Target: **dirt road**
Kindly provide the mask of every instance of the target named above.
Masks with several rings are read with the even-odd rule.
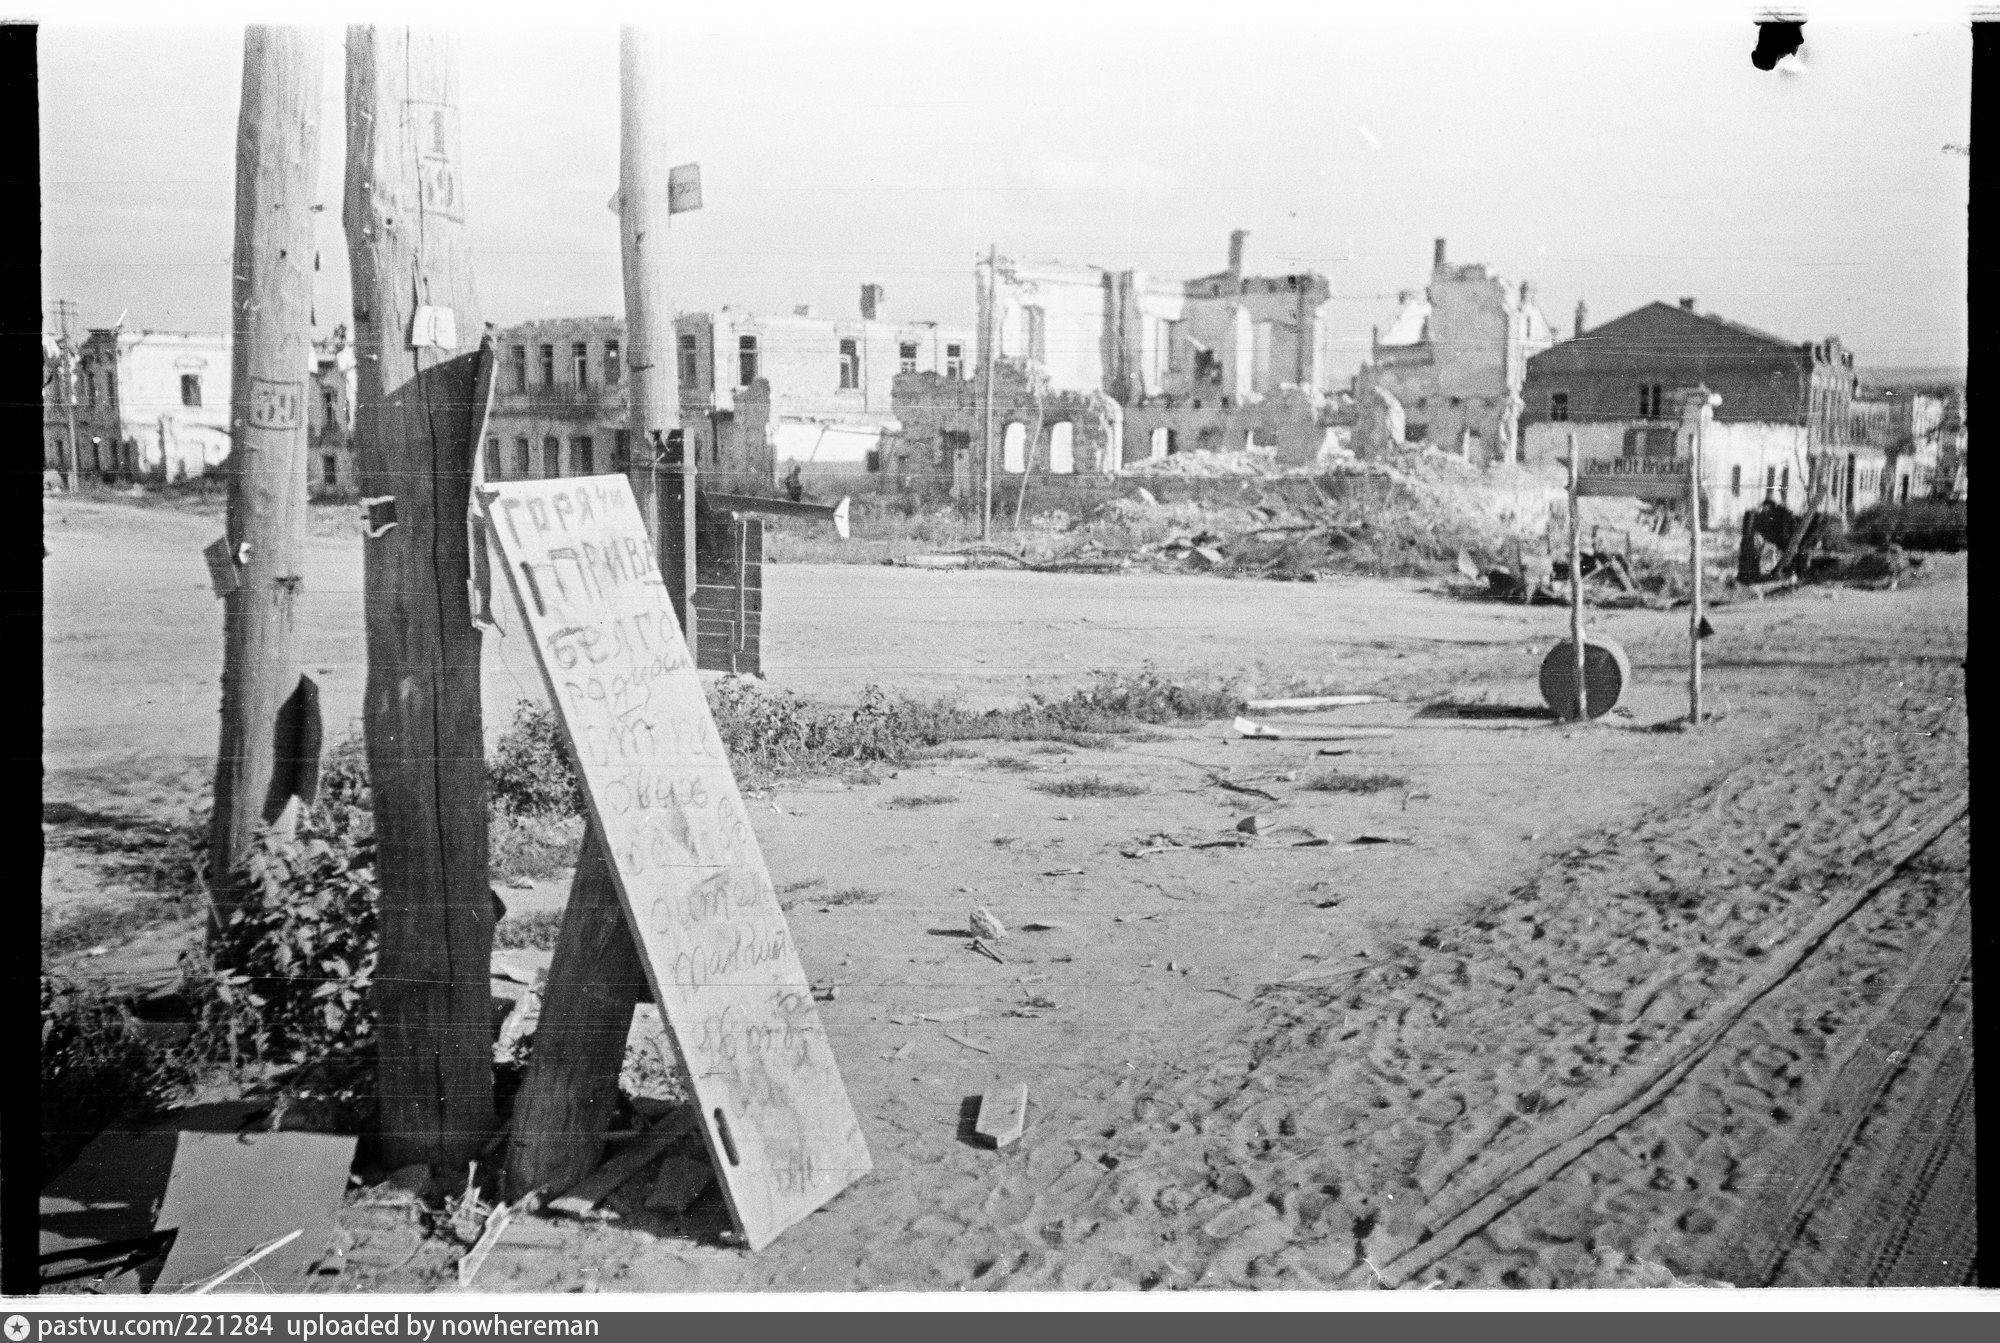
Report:
[[[853,698],[865,684],[994,700],[1072,683],[1093,667],[1242,670],[1394,695],[1396,703],[1340,711],[1339,722],[1395,729],[1334,759],[1305,744],[1238,742],[1220,725],[1161,732],[1108,750],[1049,753],[987,742],[867,788],[828,782],[781,790],[752,811],[809,974],[842,986],[822,1012],[876,1160],[875,1173],[753,1259],[713,1243],[718,1204],[672,1220],[617,1201],[615,1221],[553,1229],[554,1244],[493,1258],[482,1287],[623,1290],[1363,1286],[1426,1230],[1424,1209],[1471,1159],[1549,1124],[1654,1054],[1826,898],[1939,808],[1965,780],[1963,564],[1947,561],[1929,582],[1900,592],[1812,594],[1718,610],[1708,664],[1718,721],[1693,734],[1638,730],[1683,713],[1683,615],[1629,611],[1598,623],[1630,650],[1639,680],[1624,727],[1431,716],[1421,706],[1441,694],[1530,706],[1539,654],[1563,631],[1561,611],[1454,602],[1407,582],[1243,583],[1199,578],[944,574],[836,567],[769,569],[773,681],[825,699]],[[138,812],[179,801],[208,769],[220,622],[199,564],[207,520],[64,502],[49,507],[49,797]],[[1456,1284],[1573,1285],[1603,1274],[1611,1252],[1684,1276],[1711,1277],[1749,1224],[1745,1162],[1777,1157],[1881,1006],[1856,988],[1800,1039],[1714,1052],[1714,1067],[1758,1070],[1625,1128],[1426,1271]],[[1940,846],[1937,870],[1895,887],[1829,985],[1888,984],[1942,926],[1962,851]],[[331,537],[314,546],[306,591],[327,594],[311,655],[335,717],[359,695],[358,543]],[[965,1102],[1003,1080],[1029,1084],[1029,1133],[1003,1154],[962,1136]],[[1122,855],[1147,835],[1216,838],[1253,810],[1336,841]],[[1007,938],[1003,966],[964,949],[972,905],[1057,928]],[[536,682],[511,638],[488,667],[488,724]],[[1402,787],[1359,796],[1304,786],[1330,765],[1403,777]],[[1066,798],[1036,788],[1087,774],[1133,784],[1132,797]],[[347,1288],[421,1284],[447,1264],[420,1257],[393,1275],[350,1272]],[[1955,1149],[1946,1144],[1936,1177],[1899,1206],[1947,1195]],[[83,890],[98,870],[80,858],[50,878]],[[1848,1147],[1893,1144],[1887,1123],[1863,1126]],[[1869,1183],[1865,1162],[1849,1160],[1827,1182]],[[1829,1241],[1824,1202],[1806,1210],[1806,1231]],[[1414,842],[1352,845],[1363,833],[1398,833]],[[1836,1272],[1791,1254],[1787,1273]],[[1216,787],[1218,773],[1271,798]]]

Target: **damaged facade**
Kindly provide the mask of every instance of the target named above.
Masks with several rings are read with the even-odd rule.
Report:
[[[354,412],[356,401],[356,360],[344,326],[338,326],[328,338],[315,342],[308,412],[310,455],[308,493],[315,497],[338,498],[353,496],[359,491],[353,441]]]
[[[1704,490],[1710,525],[1733,526],[1738,516],[1768,498],[1797,511],[1813,503],[1849,513],[1878,499],[1887,455],[1853,433],[1854,358],[1837,337],[1798,344],[1710,314],[1697,313],[1694,298],[1684,298],[1676,305],[1656,302],[1556,344],[1528,361],[1521,434],[1523,463],[1547,466],[1566,460],[1572,433],[1584,458],[1686,455],[1691,428],[1677,404],[1677,391],[1704,385],[1720,397],[1704,442]]]
[[[1445,239],[1435,241],[1432,276],[1423,294],[1405,290],[1388,331],[1371,333],[1371,359],[1356,375],[1354,393],[1356,408],[1355,448],[1363,454],[1401,443],[1426,444],[1478,465],[1515,462],[1527,361],[1553,344],[1553,332],[1537,304],[1532,282],[1510,287],[1480,264],[1452,265],[1447,260]]]
[[[1328,442],[1336,400],[1327,375],[1332,339],[1327,309],[1332,287],[1316,272],[1251,277],[1242,271],[1246,232],[1231,234],[1228,269],[1192,280],[1167,280],[1140,271],[992,258],[975,266],[979,337],[972,395],[942,394],[922,380],[897,381],[896,417],[904,425],[898,446],[917,472],[935,471],[955,482],[959,498],[979,472],[985,440],[984,371],[990,332],[996,369],[995,422],[996,476],[1033,471],[1104,473],[1184,451],[1271,448],[1286,466],[1312,463]],[[1041,388],[1043,432],[1036,431],[1035,388]]]
[[[821,317],[806,307],[777,318],[729,308],[676,316],[672,351],[682,432],[699,470],[720,491],[765,492],[797,465],[807,490],[851,493],[883,488],[884,440],[896,430],[892,385],[902,373],[926,373],[961,380],[971,375],[971,334],[936,323],[886,321],[881,286],[865,285],[857,318]],[[625,471],[632,459],[624,321],[608,316],[531,322],[497,333],[501,362],[485,450],[487,479],[539,478]]]
[[[225,463],[230,449],[231,341],[225,334],[130,330],[93,329],[79,347],[76,377],[77,466],[81,474],[105,480],[179,481],[204,475]]]
[[[963,384],[972,374],[972,339],[969,331],[934,322],[894,322],[885,317],[882,286],[863,285],[859,314],[851,318],[821,317],[807,306],[783,317],[765,317],[725,307],[713,313],[685,314],[676,319],[676,358],[682,424],[703,471],[723,490],[755,490],[785,479],[796,466],[804,489],[814,493],[862,493],[888,488],[890,448],[899,425],[894,388],[899,378],[916,373]]]

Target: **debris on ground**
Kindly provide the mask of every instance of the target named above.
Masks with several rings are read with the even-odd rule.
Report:
[[[973,1132],[995,1149],[1004,1148],[1020,1138],[1024,1129],[1027,1092],[1026,1083],[1016,1083],[989,1091],[981,1097]]]

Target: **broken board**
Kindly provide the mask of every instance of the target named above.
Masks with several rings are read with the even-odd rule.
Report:
[[[355,1136],[299,1132],[182,1132],[178,1134],[173,1164],[156,1221],[156,1230],[176,1229],[176,1236],[153,1290],[160,1294],[184,1292],[222,1272],[257,1249],[297,1230],[305,1233],[227,1282],[229,1293],[298,1291],[311,1264],[324,1256],[335,1229],[357,1143]]]
[[[582,779],[591,815],[612,859],[617,888],[664,1021],[688,1069],[711,1159],[737,1230],[748,1248],[759,1249],[873,1168],[836,1063],[628,481],[619,475],[501,483],[482,489],[480,501]]]
[[[993,1148],[1004,1148],[1020,1138],[1024,1129],[1027,1093],[1024,1082],[991,1090],[981,1096],[973,1132]]]

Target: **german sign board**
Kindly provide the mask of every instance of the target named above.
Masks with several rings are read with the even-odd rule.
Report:
[[[871,1161],[719,736],[626,476],[608,475],[493,484],[480,491],[481,504],[579,770],[593,821],[611,859],[619,894],[663,1017],[688,1071],[715,1170],[741,1237],[757,1250],[870,1170]]]
[[[1690,458],[1642,457],[1585,459],[1576,487],[1578,496],[1611,496],[1662,499],[1686,499],[1690,491]]]

